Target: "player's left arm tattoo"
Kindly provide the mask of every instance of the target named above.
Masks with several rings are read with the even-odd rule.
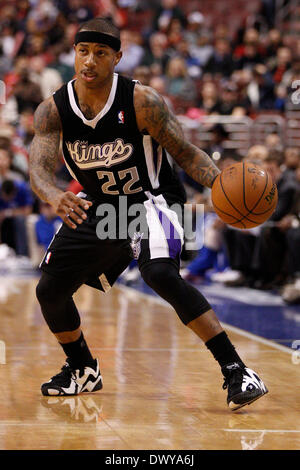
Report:
[[[197,147],[186,140],[181,127],[178,121],[172,112],[171,113],[161,96],[151,88],[138,85],[136,85],[134,99],[137,123],[141,132],[147,131],[174,159],[184,170],[190,176],[196,181],[204,186],[211,187],[215,178],[220,172],[207,153]]]

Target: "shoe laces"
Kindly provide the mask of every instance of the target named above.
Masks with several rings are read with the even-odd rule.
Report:
[[[72,368],[68,362],[66,362],[61,369],[61,372],[52,377],[58,385],[64,385],[67,381],[67,383],[71,382],[72,379],[76,381],[76,372],[74,368]],[[80,370],[80,377],[83,373],[83,370]]]
[[[234,368],[236,369],[229,370],[226,372],[226,376],[224,378],[224,382],[222,387],[224,390],[228,388],[229,385],[233,386],[234,385],[238,385],[242,384],[243,380],[243,372],[242,368]]]

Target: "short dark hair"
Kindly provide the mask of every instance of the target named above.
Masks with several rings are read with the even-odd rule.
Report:
[[[80,25],[78,32],[83,31],[94,31],[110,35],[118,39],[120,39],[120,32],[119,30],[113,23],[110,19],[101,17],[99,17],[90,20]]]

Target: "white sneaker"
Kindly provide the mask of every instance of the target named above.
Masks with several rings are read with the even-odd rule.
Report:
[[[240,279],[243,276],[241,272],[239,271],[229,269],[222,272],[217,273],[213,273],[211,276],[211,280],[217,282],[236,281]]]

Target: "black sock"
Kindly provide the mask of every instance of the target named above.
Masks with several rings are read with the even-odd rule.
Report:
[[[68,343],[59,343],[63,349],[68,359],[68,361],[71,367],[76,368],[86,366],[90,366],[94,365],[94,360],[89,349],[82,333],[81,332],[81,336],[76,341]]]
[[[223,331],[212,338],[205,343],[206,347],[210,350],[216,360],[220,365],[222,367],[230,363],[237,362],[245,368],[245,365],[239,356],[235,349],[235,348],[229,339],[225,331]]]

